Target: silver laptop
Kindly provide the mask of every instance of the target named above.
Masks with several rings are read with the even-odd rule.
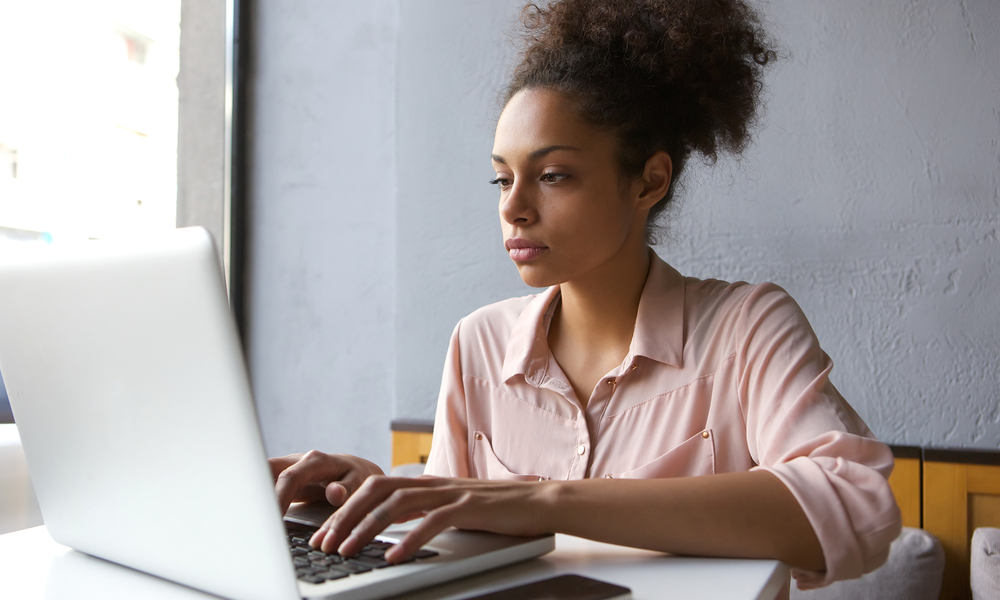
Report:
[[[347,576],[324,577],[306,550],[291,551],[288,540],[305,536],[299,525],[323,519],[302,510],[282,521],[266,459],[240,345],[210,235],[194,227],[140,240],[97,241],[64,248],[32,249],[0,256],[0,365],[45,524],[54,540],[83,552],[221,596],[237,599],[335,598],[339,600],[385,597],[544,554],[554,548],[554,537],[522,538],[449,530],[433,539],[415,562],[385,567],[369,559],[369,569],[343,566],[326,574],[348,571]],[[389,530],[380,539],[383,547],[403,534]]]

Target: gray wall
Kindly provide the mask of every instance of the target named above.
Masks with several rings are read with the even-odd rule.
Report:
[[[997,313],[1000,290],[1000,214],[1000,150],[1000,6],[993,0],[886,2],[831,2],[789,0],[770,4],[774,31],[793,55],[773,72],[766,126],[743,164],[724,163],[713,175],[701,172],[705,187],[694,186],[674,230],[677,241],[662,254],[686,273],[730,279],[771,280],[783,285],[803,307],[836,365],[833,380],[881,439],[897,443],[995,448],[1000,446],[1000,324]]]
[[[682,204],[669,218],[669,241],[657,249],[666,260],[692,276],[779,282],[800,302],[836,363],[833,380],[881,438],[897,444],[1000,447],[1000,322],[993,314],[1000,288],[998,265],[1000,142],[1000,10],[992,0],[890,2],[774,0],[766,9],[771,28],[790,56],[771,70],[769,108],[757,143],[741,161],[723,160],[713,168],[693,166]],[[504,33],[520,1],[405,0],[358,4],[343,2],[258,3],[254,127],[250,360],[269,447],[274,453],[311,447],[358,453],[388,464],[388,423],[393,418],[431,419],[448,337],[457,319],[482,304],[527,291],[502,249],[489,161],[496,98],[511,54]]]
[[[496,189],[486,182],[495,176],[490,160],[494,124],[499,112],[497,93],[504,86],[506,65],[514,56],[505,36],[516,18],[522,0],[496,0],[473,2],[454,0],[425,0],[401,3],[397,102],[398,228],[396,299],[397,376],[395,414],[401,418],[432,419],[449,337],[458,320],[481,305],[534,291],[523,284],[505,251],[498,218]]]
[[[338,2],[316,1],[255,2],[252,100],[251,197],[248,232],[247,337],[248,356],[266,445],[271,454],[318,449],[359,454],[388,465],[396,350],[393,336],[395,264],[395,61],[397,9],[395,1]]]

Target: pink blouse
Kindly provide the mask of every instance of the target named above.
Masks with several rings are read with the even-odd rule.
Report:
[[[817,534],[826,558],[826,572],[792,571],[801,589],[859,576],[885,563],[890,543],[901,532],[900,514],[887,480],[894,458],[828,380],[832,365],[798,305],[780,287],[685,278],[654,254],[640,302],[633,339],[625,361],[599,381],[584,409],[546,344],[548,328],[559,297],[558,285],[540,294],[507,300],[481,308],[460,321],[454,331],[447,356],[426,473],[440,476],[516,480],[679,477],[764,469],[776,475],[795,495]]]

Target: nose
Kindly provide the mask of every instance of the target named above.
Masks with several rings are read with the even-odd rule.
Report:
[[[515,182],[506,195],[501,197],[499,212],[502,219],[507,223],[513,225],[528,225],[534,222],[537,218],[537,213],[535,209],[533,199],[529,190]]]

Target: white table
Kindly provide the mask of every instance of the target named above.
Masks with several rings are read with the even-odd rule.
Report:
[[[599,543],[559,534],[554,552],[540,558],[406,595],[406,600],[453,600],[563,573],[576,573],[630,587],[636,600],[682,599],[773,600],[789,577],[789,569],[779,561],[759,560],[684,558]],[[0,536],[0,598],[15,600],[43,599],[47,600],[82,599],[204,600],[215,597],[77,552],[54,542],[43,526]]]

